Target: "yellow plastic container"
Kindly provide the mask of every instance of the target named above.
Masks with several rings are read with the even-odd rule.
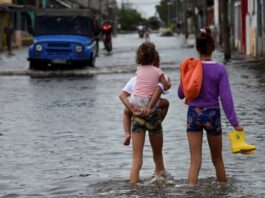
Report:
[[[228,133],[228,135],[230,140],[231,146],[231,151],[232,153],[236,153],[249,154],[249,155],[253,154],[256,149],[256,147],[255,145],[247,144],[245,141],[245,132],[243,131],[232,131]]]

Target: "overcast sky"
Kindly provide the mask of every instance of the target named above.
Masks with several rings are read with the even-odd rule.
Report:
[[[160,0],[117,0],[119,7],[122,1],[132,3],[133,7],[134,8],[138,10],[142,15],[143,17],[147,18],[155,15],[155,6],[160,3]]]

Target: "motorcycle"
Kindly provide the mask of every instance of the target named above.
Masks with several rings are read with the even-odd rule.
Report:
[[[113,51],[112,50],[112,40],[111,35],[104,35],[103,37],[103,41],[105,49],[106,50],[109,52]]]
[[[143,38],[145,33],[144,29],[140,30],[138,30],[139,38]]]

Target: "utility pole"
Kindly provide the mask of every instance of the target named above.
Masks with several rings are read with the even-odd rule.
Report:
[[[39,10],[40,6],[39,8],[39,2],[40,4],[39,0],[36,0],[35,2],[36,10]]]
[[[204,21],[204,27],[207,27],[208,25],[208,11],[207,6],[208,8],[207,1],[208,0],[205,0],[204,4],[203,5],[204,19],[203,23]]]
[[[185,38],[187,40],[189,35],[188,31],[188,27],[187,12],[187,1],[185,0],[184,3],[184,24]]]
[[[199,15],[197,14],[199,14],[199,10],[197,6],[198,5],[192,5],[194,6],[193,11],[193,19],[195,30],[195,35],[196,37],[199,31],[199,27],[198,20]]]
[[[90,2],[90,0],[87,1],[88,6],[87,4],[88,9],[92,8],[91,7]]]
[[[220,10],[217,12],[221,13],[219,17],[217,18],[219,19],[218,22],[219,25],[218,30],[218,35],[219,33],[218,38],[218,42],[219,46],[222,46],[223,44],[223,32],[222,34],[223,28],[223,19],[222,15],[223,17],[222,12],[223,8],[221,7],[223,7],[222,2],[219,2],[218,5],[218,7],[220,3],[220,8],[222,9],[217,8]],[[218,3],[218,0],[217,1]]]
[[[171,0],[167,0],[167,15],[168,27],[170,24],[171,13],[171,9],[172,1]]]
[[[99,21],[101,27],[102,24],[102,0],[99,0]]]
[[[231,54],[230,39],[230,32],[228,16],[228,0],[222,0],[222,8],[223,18],[222,22],[223,22],[222,26],[223,30],[224,46],[224,56],[225,60],[229,60],[231,58]]]

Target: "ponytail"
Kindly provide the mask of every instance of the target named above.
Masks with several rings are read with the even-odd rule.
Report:
[[[211,30],[208,28],[201,28],[198,37],[196,39],[196,48],[199,53],[203,55],[211,55],[212,53],[215,49],[215,42],[212,36]]]

